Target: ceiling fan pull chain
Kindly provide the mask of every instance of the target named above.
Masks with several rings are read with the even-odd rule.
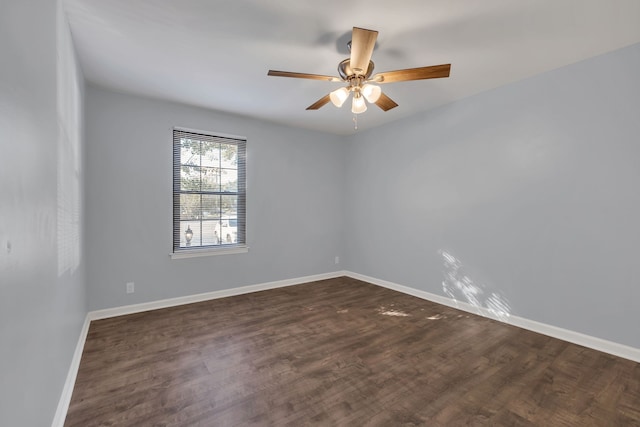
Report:
[[[357,116],[358,115],[354,114],[353,119],[352,119],[354,123],[354,129],[356,130],[358,129],[357,120]]]

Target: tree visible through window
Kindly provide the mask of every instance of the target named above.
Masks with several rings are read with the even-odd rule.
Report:
[[[175,129],[173,137],[173,224],[173,246],[174,252],[192,249],[210,248],[245,244],[245,209],[246,199],[245,186],[246,140],[242,139],[196,133]]]

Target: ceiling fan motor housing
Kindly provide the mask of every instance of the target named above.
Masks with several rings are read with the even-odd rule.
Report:
[[[350,63],[350,58],[347,58],[339,63],[338,67],[338,71],[340,76],[343,80],[347,81],[355,76],[356,72],[351,68]],[[369,61],[369,65],[365,74],[364,73],[364,78],[367,79],[372,75],[375,65],[373,61]]]

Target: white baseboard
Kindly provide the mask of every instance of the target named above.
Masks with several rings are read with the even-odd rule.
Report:
[[[347,275],[343,270],[334,272],[270,282],[204,293],[137,304],[93,311],[88,313],[90,320],[96,320],[170,307],[238,295],[300,284],[339,277]]]
[[[360,280],[416,297],[499,321],[538,333],[617,356],[640,363],[640,349],[613,342],[565,329],[524,318],[512,315],[506,316],[498,316],[493,312],[483,307],[477,307],[470,304],[402,285],[349,271],[345,271],[343,275]]]
[[[52,427],[63,427],[70,403],[84,347],[89,328],[90,322],[89,314],[87,315],[84,322],[72,359],[68,373],[52,424]]]

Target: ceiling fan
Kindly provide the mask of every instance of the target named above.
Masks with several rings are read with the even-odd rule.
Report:
[[[274,76],[320,80],[334,82],[343,82],[348,84],[323,97],[308,107],[307,110],[318,110],[330,101],[337,107],[341,107],[347,99],[353,92],[352,111],[355,115],[367,111],[366,101],[374,103],[385,112],[399,105],[382,92],[381,88],[376,84],[382,84],[396,82],[449,77],[451,64],[446,64],[385,72],[373,74],[374,64],[371,60],[378,33],[377,31],[353,27],[352,34],[352,40],[348,44],[350,51],[350,57],[340,62],[338,66],[339,77],[323,75],[271,70],[267,71],[269,76]]]

